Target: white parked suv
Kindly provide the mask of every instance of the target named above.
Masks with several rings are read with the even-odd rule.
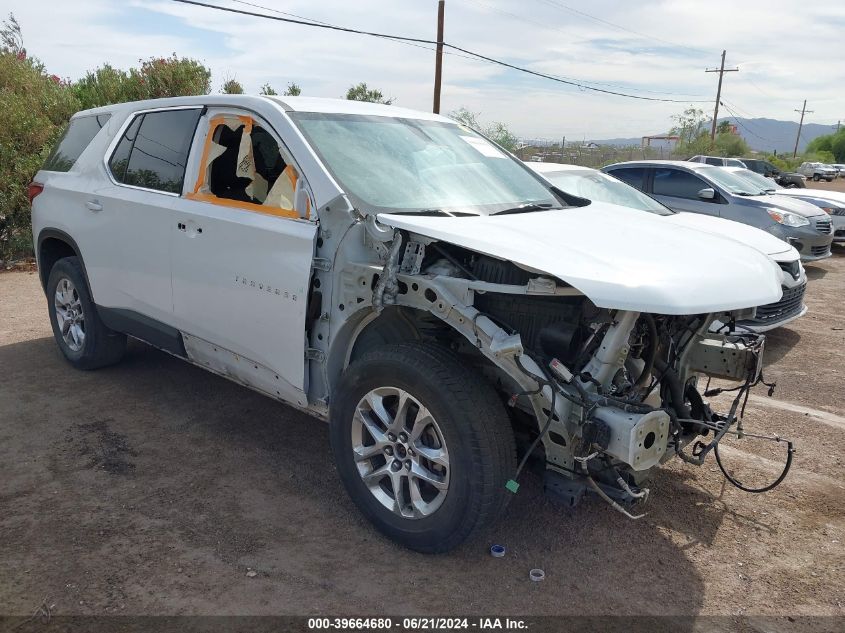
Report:
[[[722,415],[709,407],[696,383],[700,375],[737,381],[739,400],[760,380],[764,336],[730,329],[732,323],[781,298],[780,269],[769,257],[734,240],[662,221],[660,216],[636,218],[630,210],[569,195],[555,188],[486,138],[444,117],[384,105],[323,99],[211,95],[115,105],[79,113],[30,187],[35,248],[56,342],[70,364],[85,370],[120,361],[128,335],[330,422],[331,443],[340,477],[357,506],[381,531],[407,546],[427,553],[448,550],[493,522],[517,488],[521,467],[532,453],[544,460],[547,491],[573,505],[589,490],[629,515],[628,505],[646,498],[648,474],[673,455],[699,465],[740,422],[737,405]],[[708,332],[715,318],[727,324],[721,333]]]

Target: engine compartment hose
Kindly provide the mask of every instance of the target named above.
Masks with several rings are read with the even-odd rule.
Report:
[[[766,486],[759,488],[752,488],[745,486],[729,474],[721,462],[719,451],[719,443],[715,444],[714,453],[717,464],[726,479],[733,485],[744,492],[753,493],[762,493],[770,491],[779,485],[786,477],[792,465],[794,449],[792,441],[778,438],[778,442],[785,441],[787,444],[787,458],[783,469],[779,477],[772,483]]]
[[[655,358],[654,365],[657,370],[662,373],[662,379],[666,384],[669,391],[672,402],[672,407],[675,411],[678,418],[685,419],[691,418],[691,413],[684,400],[683,389],[679,379],[675,371],[670,368],[666,362],[659,358]]]
[[[595,492],[613,508],[627,517],[633,520],[637,520],[646,516],[645,514],[633,515],[606,494],[598,485],[591,476],[585,475],[587,482]]]
[[[658,336],[657,327],[653,315],[647,313],[641,315],[648,329],[649,346],[647,352],[643,354],[643,359],[645,363],[642,371],[639,377],[633,385],[634,390],[644,387],[649,380],[657,356],[658,344]]]

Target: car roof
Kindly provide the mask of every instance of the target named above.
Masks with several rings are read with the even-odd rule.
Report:
[[[82,111],[73,116],[82,116],[107,113],[122,113],[161,108],[185,106],[234,107],[246,108],[266,106],[268,101],[274,103],[287,112],[311,112],[331,114],[352,114],[437,121],[455,123],[451,119],[436,114],[389,105],[342,99],[307,97],[284,97],[257,95],[242,95],[212,94],[186,97],[175,97],[120,103]]]
[[[529,162],[525,163],[534,171],[540,173],[546,173],[564,171],[596,171],[590,168],[582,166],[567,164],[544,162]]]
[[[657,167],[668,166],[679,167],[692,170],[696,170],[715,167],[704,163],[676,160],[635,160],[616,163],[606,166],[606,168],[627,167]]]

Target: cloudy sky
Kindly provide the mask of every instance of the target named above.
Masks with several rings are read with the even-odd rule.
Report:
[[[667,130],[671,115],[697,99],[712,100],[699,106],[711,111],[718,75],[703,70],[718,65],[721,49],[728,49],[727,65],[741,70],[725,76],[723,99],[736,115],[796,121],[803,99],[809,100],[806,121],[833,125],[845,115],[845,2],[797,3],[793,0],[637,0],[446,0],[446,42],[518,65],[602,88],[650,97],[687,100],[681,103],[650,102],[589,92],[455,54],[444,56],[443,113],[463,106],[481,114],[482,121],[506,121],[520,137],[557,139],[628,137]],[[398,105],[427,110],[431,108],[434,54],[428,45],[413,45],[230,14],[163,0],[0,0],[3,13],[13,12],[21,24],[28,53],[42,59],[51,73],[74,79],[105,62],[124,68],[150,56],[177,55],[198,58],[213,70],[215,91],[226,77],[236,77],[250,93],[267,81],[280,92],[290,80],[299,84],[306,95],[339,97],[352,82],[364,81],[395,98]],[[209,3],[275,15],[274,10],[336,25],[426,39],[435,38],[437,0],[204,0]]]

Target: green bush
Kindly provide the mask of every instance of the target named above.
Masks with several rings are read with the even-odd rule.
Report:
[[[15,50],[7,48],[0,52],[0,260],[7,260],[17,255],[31,252],[32,241],[29,204],[26,193],[28,185],[71,115],[79,109],[79,104],[67,83],[52,75],[48,75],[40,61],[28,57],[23,49]]]
[[[211,71],[199,62],[189,58],[178,58],[174,53],[171,57],[140,60],[140,67],[124,71],[105,64],[101,67],[87,73],[85,77],[73,84],[73,90],[83,109],[130,101],[177,96],[186,96],[206,94],[210,91]]]
[[[808,145],[806,151],[808,155],[818,156],[820,158],[808,159],[809,160],[817,160],[820,162],[845,162],[845,127],[835,133],[818,137],[812,140]]]

